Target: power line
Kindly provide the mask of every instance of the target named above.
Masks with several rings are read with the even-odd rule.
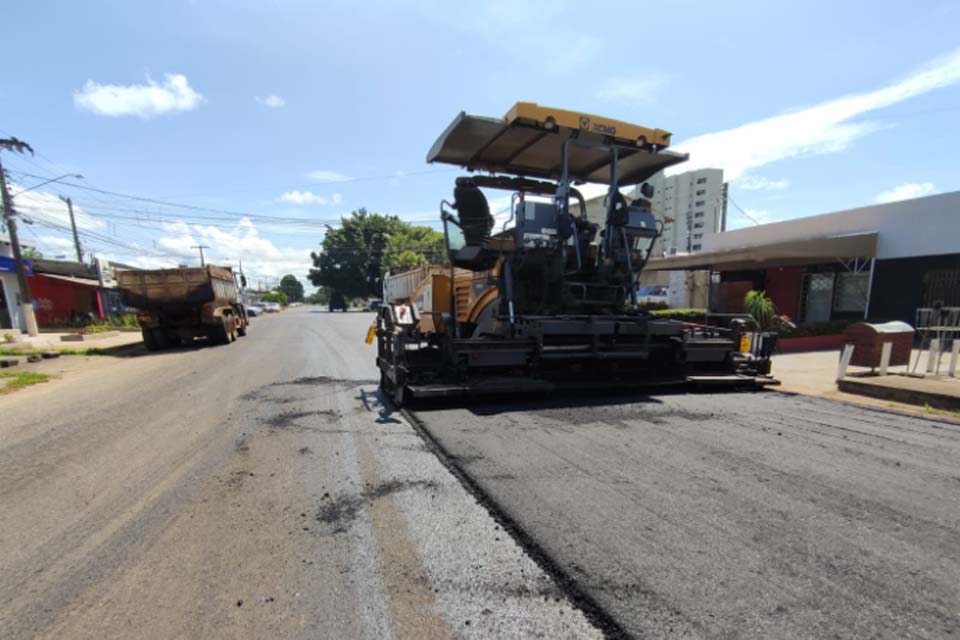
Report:
[[[753,217],[744,211],[733,199],[728,192],[728,199],[740,213],[754,223],[754,225],[761,225],[761,223]]]

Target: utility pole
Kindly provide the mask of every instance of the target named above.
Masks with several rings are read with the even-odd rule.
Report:
[[[19,297],[26,330],[29,336],[35,336],[39,334],[33,308],[25,268],[18,237],[10,195],[7,188],[5,172],[0,161],[0,195],[2,199],[4,221],[7,227],[13,251],[19,287]],[[32,154],[33,150],[27,143],[20,141],[15,138],[0,139],[0,150],[10,150],[22,153],[28,150]]]
[[[191,248],[199,249],[200,255],[201,267],[205,266],[205,260],[203,250],[211,247],[203,245],[197,245],[195,246],[191,246]]]
[[[71,226],[77,259],[78,262],[83,262],[83,255],[80,244],[78,234],[72,203],[72,199],[69,197],[60,196],[60,199],[68,205]]]

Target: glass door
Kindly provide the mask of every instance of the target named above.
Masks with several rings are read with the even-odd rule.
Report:
[[[829,320],[831,315],[835,273],[816,273],[803,275],[806,281],[803,322],[824,322]]]

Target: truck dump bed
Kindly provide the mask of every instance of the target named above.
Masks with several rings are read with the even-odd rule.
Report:
[[[209,265],[204,267],[149,270],[127,270],[118,272],[118,282],[124,305],[147,310],[165,308],[173,306],[199,306],[207,303],[218,302],[224,306],[237,303],[237,289],[232,272],[227,268]]]

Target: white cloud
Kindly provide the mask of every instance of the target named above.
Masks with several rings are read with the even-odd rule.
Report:
[[[960,49],[929,63],[903,79],[871,92],[847,95],[812,106],[750,123],[731,129],[700,135],[676,145],[675,150],[691,153],[690,161],[677,166],[671,173],[706,167],[723,167],[727,180],[735,180],[749,170],[783,159],[798,156],[839,152],[846,149],[855,140],[885,127],[879,123],[854,119],[865,114],[953,84],[960,80]]]
[[[651,104],[656,98],[658,93],[664,82],[664,77],[658,74],[652,73],[640,78],[612,78],[606,81],[597,92],[597,98],[610,102],[634,104]]]
[[[938,192],[934,184],[930,182],[924,183],[905,183],[894,188],[883,192],[877,195],[875,199],[876,203],[888,203],[902,200],[906,200],[931,195]]]
[[[260,104],[274,109],[284,107],[286,103],[282,97],[273,94],[265,97],[255,96],[255,101]]]
[[[165,223],[162,228],[169,234],[156,240],[156,250],[166,253],[166,257],[144,255],[124,258],[122,262],[144,268],[157,268],[170,267],[182,264],[195,265],[199,263],[199,254],[196,245],[206,245],[205,256],[208,263],[238,267],[241,261],[250,286],[256,286],[258,279],[276,280],[288,273],[292,273],[300,279],[308,291],[314,288],[305,277],[311,266],[310,249],[279,247],[270,240],[260,235],[260,229],[249,218],[241,218],[234,227],[198,225],[183,222]]]
[[[163,82],[159,84],[148,77],[146,84],[136,85],[123,85],[101,84],[88,79],[82,89],[74,92],[73,96],[75,107],[100,115],[112,117],[135,116],[146,119],[163,114],[190,111],[197,108],[204,100],[203,96],[191,87],[187,78],[181,74],[165,74]]]
[[[786,179],[770,179],[756,176],[742,175],[736,182],[737,187],[747,190],[766,190],[770,191],[787,189],[791,183]]]
[[[352,177],[335,171],[323,170],[315,170],[307,173],[306,178],[319,182],[342,182],[352,180]]]
[[[339,193],[334,193],[331,198],[331,201],[334,205],[338,205],[342,203],[342,195]]]
[[[292,190],[294,191],[285,192],[279,197],[280,201],[298,205],[327,205],[327,200],[325,196],[315,194],[309,191],[304,191]]]

